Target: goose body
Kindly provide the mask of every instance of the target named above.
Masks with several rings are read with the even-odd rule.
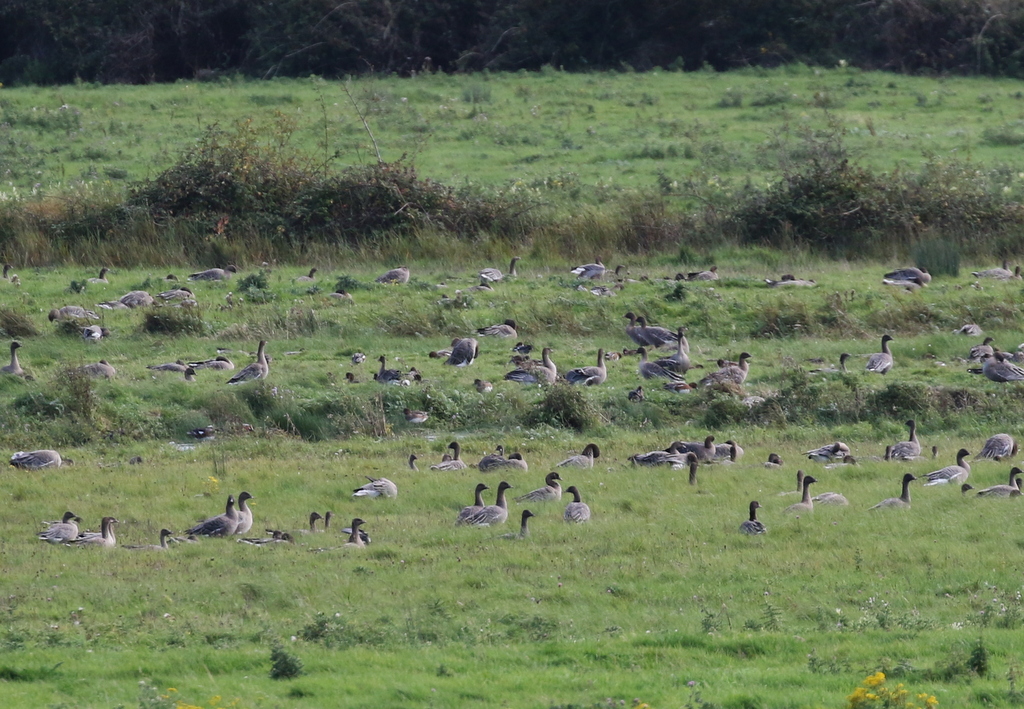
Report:
[[[448,460],[444,460],[437,464],[430,466],[430,470],[438,470],[447,471],[464,469],[468,467],[466,463],[461,458],[461,446],[456,440],[449,444],[448,448],[453,451],[452,457]]]
[[[269,373],[269,364],[265,352],[267,341],[261,340],[258,347],[256,361],[246,366],[233,376],[227,383],[234,385],[266,378]]]
[[[995,351],[991,344],[995,339],[991,337],[986,337],[982,343],[970,348],[968,360],[970,362],[981,362],[986,355],[991,356],[995,354]]]
[[[92,343],[99,342],[102,338],[110,336],[110,331],[108,328],[97,325],[90,325],[80,329],[82,338],[84,341]]]
[[[677,333],[663,327],[657,326],[651,326],[647,324],[646,318],[641,316],[636,319],[639,324],[639,335],[645,345],[655,348],[672,345],[676,345],[678,341],[678,337]]]
[[[308,275],[300,276],[295,279],[295,282],[300,283],[310,283],[315,281],[315,275],[319,269],[312,267],[308,273]]]
[[[21,377],[25,376],[25,372],[19,362],[17,351],[23,345],[18,341],[12,341],[10,345],[10,353],[11,359],[9,364],[0,368],[0,373]]]
[[[591,516],[591,511],[588,505],[582,501],[580,493],[576,486],[571,486],[565,491],[573,496],[573,501],[567,504],[563,514],[563,518],[566,522],[581,523],[588,521]]]
[[[191,367],[185,363],[180,359],[173,363],[167,363],[156,365],[148,365],[147,369],[154,371],[169,371],[179,373],[183,373]]]
[[[981,450],[974,458],[987,458],[999,461],[1007,457],[1011,457],[1016,455],[1018,451],[1018,445],[1014,438],[1008,434],[1002,433],[991,436],[985,443]]]
[[[716,444],[715,448],[716,450],[714,457],[715,461],[724,460],[732,462],[737,462],[744,454],[744,449],[732,440],[728,440],[723,444]]]
[[[464,525],[469,523],[468,520],[485,508],[482,497],[483,491],[490,489],[485,483],[478,483],[475,489],[475,493],[474,504],[469,506],[463,507],[459,513],[456,520],[456,525]]]
[[[767,530],[764,524],[757,519],[756,512],[761,506],[758,501],[751,501],[749,505],[749,518],[740,525],[739,530],[742,534],[755,535],[765,534]]]
[[[68,305],[60,308],[50,310],[48,317],[49,321],[72,319],[86,319],[99,320],[100,316],[95,312],[84,308],[80,306]]]
[[[675,442],[672,447],[679,453],[694,453],[699,461],[705,462],[709,462],[714,460],[717,454],[717,448],[714,444],[715,437],[709,434],[705,439],[703,443],[693,442]]]
[[[668,449],[651,451],[647,453],[635,454],[628,459],[635,465],[646,466],[654,466],[667,465],[674,469],[688,468],[687,451],[680,452],[677,448],[677,444],[673,443]]]
[[[661,378],[667,378],[674,381],[679,381],[683,378],[674,372],[654,362],[648,361],[647,351],[645,347],[641,347],[637,350],[641,358],[638,364],[638,372],[644,379]]]
[[[566,467],[593,468],[595,459],[600,457],[600,450],[596,443],[588,443],[581,453],[570,457],[558,463],[555,467]]]
[[[668,370],[676,373],[685,375],[692,365],[688,355],[689,349],[689,345],[684,333],[684,328],[680,327],[677,332],[676,351],[672,356],[656,360],[656,364]]]
[[[803,496],[801,501],[790,506],[783,510],[787,513],[796,514],[812,513],[814,510],[814,503],[810,495],[809,486],[817,481],[813,476],[805,475],[803,482]]]
[[[165,528],[160,530],[160,543],[155,545],[122,545],[124,549],[141,550],[161,551],[168,549],[167,538],[173,535],[172,531]]]
[[[909,439],[906,441],[901,441],[891,446],[889,454],[889,460],[912,460],[919,457],[921,453],[921,445],[916,435],[917,426],[916,421],[912,419],[905,422],[909,429]]]
[[[626,334],[639,346],[644,346],[649,344],[643,337],[641,333],[641,328],[637,325],[638,317],[632,312],[627,312],[624,317],[629,319],[630,323],[626,328]]]
[[[842,459],[851,453],[849,446],[844,443],[838,441],[821,447],[820,448],[807,451],[807,455],[808,459],[818,462],[829,462],[835,459]]]
[[[400,371],[386,368],[386,356],[381,355],[378,360],[380,363],[380,367],[378,371],[374,376],[375,381],[382,384],[399,383],[403,379]]]
[[[362,533],[361,526],[366,523],[361,518],[354,518],[351,523],[349,529],[349,536],[347,541],[342,547],[358,548],[362,548],[366,546],[366,542]]]
[[[983,364],[982,371],[985,377],[992,381],[999,383],[1004,383],[1014,381],[1024,381],[1024,369],[1017,365],[1007,361],[1005,356],[1001,352],[994,355],[984,355],[982,359]]]
[[[446,365],[460,367],[465,367],[471,365],[479,355],[479,345],[476,339],[472,338],[460,338],[453,341],[450,354],[444,363]]]
[[[89,278],[88,282],[92,284],[97,284],[101,285],[110,283],[106,277],[106,275],[109,271],[109,268],[103,267],[100,271],[97,277]]]
[[[887,498],[879,503],[869,509],[907,509],[911,507],[911,502],[909,490],[910,482],[917,479],[912,473],[907,473],[903,476],[902,483],[902,493],[900,497]]]
[[[375,281],[382,284],[402,284],[407,283],[410,279],[410,269],[404,265],[390,270],[378,277]]]
[[[734,364],[729,363],[724,365],[718,370],[711,373],[702,379],[700,383],[705,386],[721,383],[730,382],[740,385],[744,383],[749,373],[749,359],[753,356],[746,352],[742,352],[738,362]]]
[[[965,482],[970,474],[970,465],[965,459],[970,453],[965,449],[960,449],[957,454],[957,463],[929,473],[924,476],[928,481],[923,486],[931,486],[951,483],[949,482],[961,483]]]
[[[502,280],[503,276],[502,272],[498,268],[489,267],[483,269],[478,272],[479,277],[483,280],[494,282]],[[521,260],[521,257],[513,257],[511,260],[508,271],[508,275],[514,277],[518,275],[516,271],[516,265],[519,260]]]
[[[580,279],[594,279],[601,278],[607,269],[599,259],[596,262],[582,265],[571,269],[571,273],[575,275]]]
[[[119,298],[119,302],[128,308],[134,309],[135,308],[151,306],[155,302],[153,296],[146,291],[136,290],[127,293]]]
[[[916,279],[923,285],[930,283],[932,276],[926,269],[922,269],[915,267],[906,267],[891,271],[885,274],[883,278],[899,281],[912,281]]]
[[[778,454],[774,453],[770,453],[767,461],[763,464],[765,468],[779,468],[783,466],[784,462]]]
[[[194,294],[189,288],[184,287],[169,290],[159,293],[157,297],[164,301],[181,300],[188,300],[194,298]]]
[[[374,478],[366,476],[369,481],[367,484],[355,489],[352,497],[388,498],[392,499],[398,497],[398,489],[396,484],[385,478]]]
[[[505,481],[501,481],[498,488],[495,504],[482,507],[481,509],[471,515],[465,520],[464,524],[475,526],[488,526],[506,523],[508,515],[507,504],[505,494],[506,490],[511,489],[511,485]]]
[[[719,276],[717,272],[717,266],[712,266],[710,269],[702,271],[688,273],[686,276],[686,281],[709,281],[718,280]]]
[[[114,532],[113,527],[117,520],[112,517],[103,517],[101,524],[101,533],[86,533],[80,535],[69,543],[84,546],[95,546],[105,548],[113,548],[117,546],[116,538]]]
[[[979,278],[991,278],[1000,280],[1021,279],[1021,268],[1018,264],[1013,271],[1009,270],[1009,266],[1008,261],[1004,260],[1001,268],[996,268],[984,270],[976,272],[972,272],[972,276]]]
[[[1013,467],[1009,474],[1009,482],[1005,485],[997,485],[977,491],[977,496],[992,497],[1004,497],[1019,496],[1021,493],[1021,481],[1019,476],[1024,474],[1021,469],[1017,467]]]
[[[483,336],[490,336],[506,338],[514,338],[518,337],[517,326],[516,321],[507,318],[503,323],[488,326],[476,329],[476,332]]]
[[[205,369],[210,369],[227,371],[234,370],[235,366],[233,362],[225,356],[219,354],[216,358],[201,361],[188,363],[188,366],[196,370]]]
[[[881,352],[873,354],[869,357],[868,361],[865,367],[866,371],[881,374],[885,374],[892,369],[894,362],[892,355],[889,348],[889,343],[894,339],[887,334],[882,336],[881,345]]]
[[[253,498],[249,492],[242,491],[237,499],[238,503],[238,508],[237,512],[238,522],[233,534],[238,535],[242,535],[248,533],[252,527],[253,523],[253,514],[246,501]]]
[[[235,506],[235,497],[229,494],[224,513],[207,519],[200,522],[184,532],[189,535],[219,537],[233,536],[239,524],[239,516]]]
[[[190,274],[188,278],[189,281],[214,281],[227,280],[231,278],[233,274],[237,273],[237,268],[233,265],[229,265],[224,269],[214,268]]]
[[[553,501],[561,500],[562,490],[559,482],[560,478],[558,472],[550,472],[545,477],[545,485],[526,494],[515,498],[516,502],[532,501],[530,502]]]
[[[61,521],[50,524],[48,528],[37,535],[40,540],[53,544],[67,543],[78,537],[79,533],[79,528],[77,524],[82,519],[72,512],[65,512]]]
[[[58,468],[71,462],[63,459],[57,451],[48,449],[43,449],[29,452],[17,452],[10,457],[10,465],[17,468],[35,470],[49,468]]]
[[[607,380],[607,371],[605,363],[605,353],[603,349],[599,349],[597,355],[597,362],[596,366],[587,366],[578,368],[568,371],[565,375],[566,380],[571,384],[583,384],[589,386],[594,386],[602,384]]]
[[[813,497],[812,501],[817,504],[835,506],[848,506],[849,504],[848,500],[842,494],[834,492],[825,492]]]
[[[526,369],[521,367],[506,374],[504,378],[506,380],[529,384],[539,383],[554,384],[557,380],[557,368],[550,356],[551,348],[545,347],[542,352],[542,364],[534,366],[532,369]]]

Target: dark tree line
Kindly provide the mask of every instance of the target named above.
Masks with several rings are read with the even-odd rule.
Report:
[[[742,66],[767,66],[796,61],[826,65],[845,60],[860,67],[908,72],[963,73],[1024,77],[1024,3],[1011,0],[573,0],[135,0],[0,0],[0,82],[48,84],[76,80],[139,83],[239,73],[255,77],[320,75],[330,77],[369,71],[407,73],[428,68],[449,71],[536,69],[547,64],[571,70],[668,67],[727,69]]]

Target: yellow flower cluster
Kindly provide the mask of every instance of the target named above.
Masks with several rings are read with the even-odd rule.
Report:
[[[935,696],[925,693],[916,694],[917,703],[909,700],[909,693],[901,682],[891,689],[885,686],[886,675],[879,671],[867,677],[847,698],[847,709],[868,709],[872,707],[883,707],[887,709],[932,709],[938,705],[938,701]]]

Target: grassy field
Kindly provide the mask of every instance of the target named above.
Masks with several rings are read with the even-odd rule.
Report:
[[[881,286],[882,265],[854,266],[765,252],[722,250],[714,256],[724,279],[713,284],[677,284],[670,262],[627,263],[635,281],[609,299],[578,290],[566,264],[521,261],[520,276],[487,293],[455,294],[476,283],[476,268],[506,263],[414,263],[411,283],[391,288],[371,283],[386,265],[323,269],[315,287],[293,281],[305,268],[273,268],[262,288],[241,292],[246,269],[230,283],[196,284],[197,316],[167,320],[170,310],[105,312],[111,338],[91,345],[46,320],[49,307],[106,301],[137,287],[161,291],[165,272],[112,271],[109,285],[74,286],[95,273],[70,268],[21,271],[21,286],[0,283],[2,302],[41,334],[22,337],[21,362],[35,379],[0,378],[0,439],[8,452],[54,447],[77,462],[72,468],[4,473],[0,542],[3,622],[0,665],[5,707],[94,707],[631,706],[636,699],[653,707],[838,707],[878,669],[907,688],[912,705],[936,696],[940,706],[1016,706],[1022,658],[1019,501],[962,497],[958,489],[912,486],[912,510],[883,514],[867,508],[899,492],[899,478],[948,465],[961,445],[973,453],[995,432],[1019,434],[1020,390],[967,373],[962,357],[981,339],[951,334],[964,322],[976,322],[1007,351],[1021,342],[1020,283],[941,277],[917,294]],[[593,362],[597,349],[622,350],[627,309],[670,327],[688,325],[693,359],[711,369],[717,357],[753,354],[744,393],[765,399],[749,409],[734,392],[674,394],[646,381],[647,401],[630,403],[625,394],[639,383],[635,356],[610,363],[607,384],[570,393],[502,382],[513,342],[481,337],[481,358],[467,370],[445,367],[427,354],[480,327],[514,317],[524,341],[551,348],[561,371]],[[266,549],[213,539],[160,552],[55,548],[34,539],[40,522],[72,509],[94,529],[103,515],[117,516],[119,543],[152,543],[162,526],[177,531],[222,509],[226,495],[254,494],[255,528],[302,529],[311,510],[335,512],[337,528],[361,516],[374,541],[366,549],[347,549],[336,529]],[[510,522],[501,530],[456,528],[452,522],[478,482],[510,481],[517,495],[538,487],[555,464],[593,440],[602,450],[594,469],[563,472],[593,509],[592,521],[576,527],[560,520],[564,503],[539,504],[527,541],[497,538],[515,528],[523,505],[511,503]],[[740,463],[702,467],[695,487],[682,471],[632,467],[628,456],[710,434],[746,448]],[[268,381],[229,388],[226,374],[201,373],[195,383],[145,370],[145,365],[215,355],[220,346],[241,366],[263,337],[273,358]],[[451,440],[459,440],[469,464],[499,445],[524,454],[529,472],[428,471]],[[842,491],[852,504],[797,517],[784,513],[800,467],[820,480],[813,492]],[[925,447],[939,446],[938,458],[899,464],[879,460],[885,445],[901,439],[912,415]],[[830,469],[805,459],[803,452],[838,439],[850,444],[858,464]],[[116,379],[70,388],[67,368],[105,358],[118,369]],[[893,333],[896,367],[886,378],[861,371],[883,332]],[[424,382],[384,388],[370,378],[382,353],[394,367],[421,371]],[[397,500],[351,499],[364,476],[387,477],[401,489]],[[296,680],[270,680],[272,650],[278,643],[305,666]],[[1012,461],[976,463],[970,481],[978,488],[1005,482]],[[770,291],[760,279],[784,272],[818,280],[819,287],[795,292]],[[768,535],[751,538],[737,532],[752,498],[760,501]],[[849,375],[810,375],[810,356],[836,363],[843,351],[853,353]],[[218,437],[183,449],[188,429],[213,423]],[[183,335],[146,331],[148,314],[190,329]],[[342,281],[355,301],[341,305],[326,296]],[[432,414],[421,427],[405,422],[405,406]],[[550,424],[558,413],[571,413],[582,431]],[[495,381],[494,393],[477,393],[474,378]],[[783,456],[783,469],[764,468],[769,451]],[[406,467],[410,452],[420,457],[418,473]],[[5,328],[26,324],[5,313]]]
[[[413,159],[423,175],[457,185],[511,186],[553,199],[600,201],[626,188],[674,190],[673,184],[698,172],[706,179],[738,183],[763,181],[796,155],[798,130],[822,130],[834,119],[859,162],[869,168],[916,170],[928,157],[953,157],[1020,171],[1024,112],[1019,81],[954,78],[935,79],[862,72],[852,68],[821,70],[797,66],[773,70],[683,73],[667,72],[573,75],[557,72],[460,76],[424,75],[413,79],[383,78],[353,81],[349,99],[340,83],[315,80],[231,81],[138,87],[85,85],[0,90],[0,183],[6,196],[31,190],[58,191],[83,180],[95,189],[156,176],[211,124],[249,120],[278,125],[311,160],[345,166],[374,160],[374,150],[354,106],[365,114],[385,160]]]

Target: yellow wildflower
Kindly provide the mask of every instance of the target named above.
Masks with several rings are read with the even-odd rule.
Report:
[[[865,685],[872,687],[877,686],[885,682],[886,678],[885,674],[883,672],[879,671],[865,679]]]

